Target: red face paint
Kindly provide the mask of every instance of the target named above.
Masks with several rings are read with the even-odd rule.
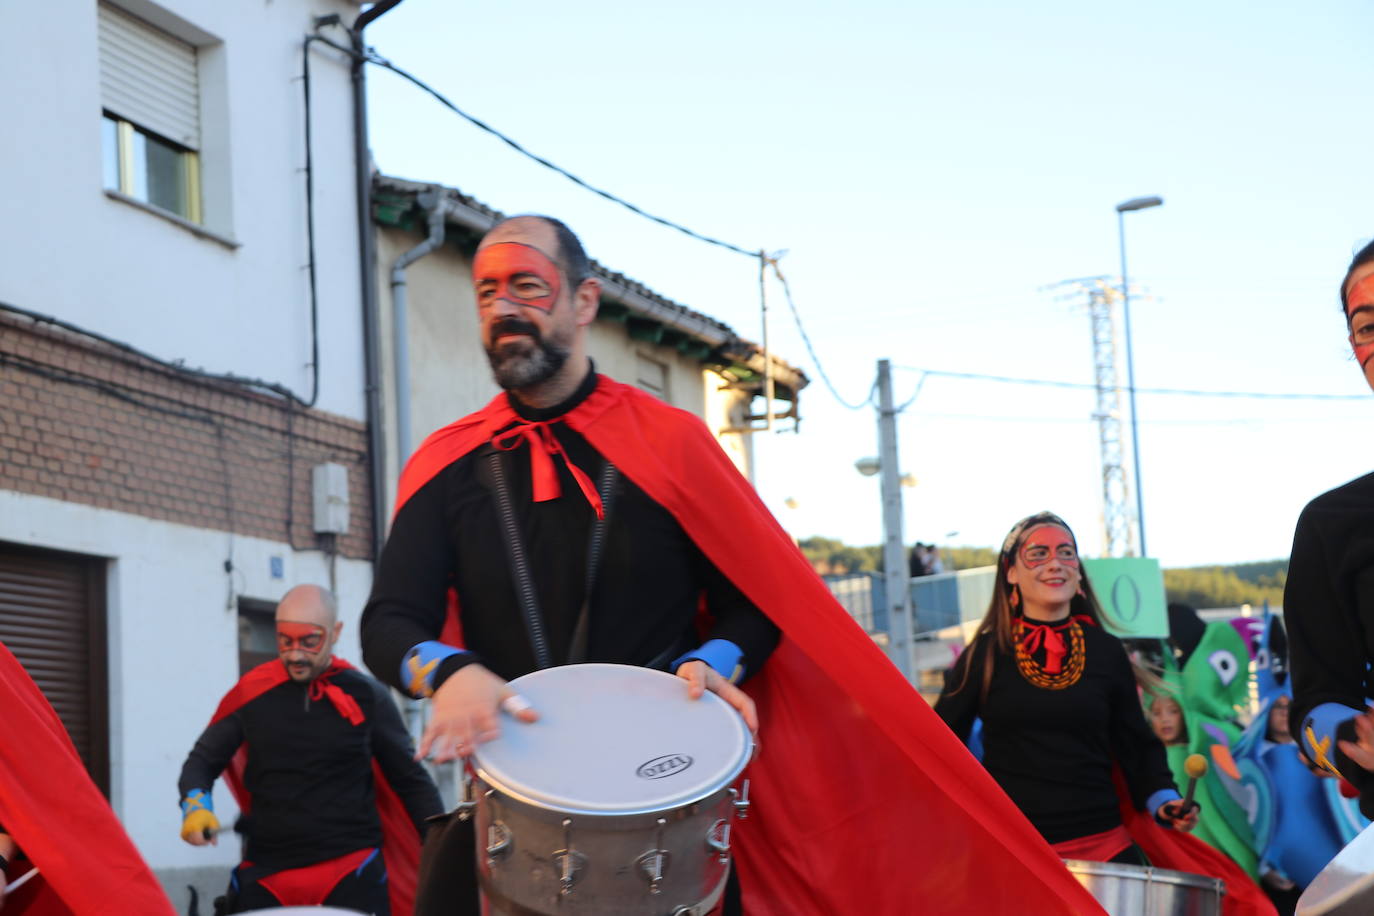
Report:
[[[474,263],[474,281],[479,309],[485,309],[502,299],[515,305],[533,307],[547,312],[553,309],[561,289],[561,274],[551,259],[534,247],[514,242],[502,242],[485,247],[477,253]]]
[[[280,654],[295,650],[299,650],[309,655],[317,655],[324,648],[327,634],[325,628],[318,625],[285,621],[278,621],[276,625],[278,650]]]
[[[1073,538],[1065,529],[1056,525],[1042,525],[1035,528],[1027,535],[1019,551],[1019,556],[1023,565],[1029,569],[1037,568],[1049,562],[1052,557],[1064,565],[1078,569],[1079,561]]]
[[[1374,355],[1374,273],[1370,273],[1352,286],[1347,293],[1347,315],[1350,328],[1350,339],[1355,356],[1362,368]]]

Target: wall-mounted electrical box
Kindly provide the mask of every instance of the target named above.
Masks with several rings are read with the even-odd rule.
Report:
[[[347,466],[335,463],[327,463],[314,466],[312,470],[313,520],[314,532],[321,534],[346,534],[349,528],[350,508]]]

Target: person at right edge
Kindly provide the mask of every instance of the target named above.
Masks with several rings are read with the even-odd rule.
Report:
[[[1374,819],[1374,713],[1366,706],[1372,693],[1369,670],[1374,654],[1374,474],[1369,474],[1314,498],[1302,512],[1296,527],[1284,595],[1284,619],[1288,630],[1293,696],[1288,723],[1308,764],[1322,775],[1343,777],[1359,792],[1361,813]],[[1374,242],[1357,252],[1341,282],[1340,297],[1350,345],[1367,382],[1374,388]]]
[[[419,748],[437,761],[469,756],[475,745],[537,718],[538,709],[510,709],[508,680],[542,667],[580,661],[625,663],[668,670],[681,678],[688,697],[712,690],[738,710],[766,746],[750,767],[752,816],[730,835],[739,891],[726,897],[734,912],[804,916],[911,914],[939,898],[942,913],[1023,914],[1030,898],[1039,916],[1064,916],[1101,911],[863,630],[850,619],[698,418],[594,371],[585,349],[601,289],[577,237],[556,219],[524,215],[498,222],[480,242],[473,267],[480,337],[503,392],[481,410],[432,434],[409,461],[397,489],[397,509],[362,622],[363,659],[379,678],[431,704],[431,720]],[[472,824],[451,816],[426,834],[416,908],[418,916],[475,914],[478,906]],[[527,563],[510,560],[512,541],[522,545]],[[988,861],[999,861],[998,881],[987,880]]]

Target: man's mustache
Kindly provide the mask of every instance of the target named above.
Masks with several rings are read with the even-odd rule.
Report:
[[[490,339],[494,341],[503,335],[514,334],[524,334],[539,342],[541,338],[538,328],[534,324],[514,316],[497,319],[490,327]]]

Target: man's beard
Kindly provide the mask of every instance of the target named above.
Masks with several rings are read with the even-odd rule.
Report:
[[[497,384],[507,390],[521,390],[542,384],[556,375],[566,362],[570,354],[569,349],[552,340],[545,341],[535,326],[518,318],[508,318],[494,323],[488,332],[493,341],[504,334],[526,334],[529,346],[513,342],[485,348]]]

